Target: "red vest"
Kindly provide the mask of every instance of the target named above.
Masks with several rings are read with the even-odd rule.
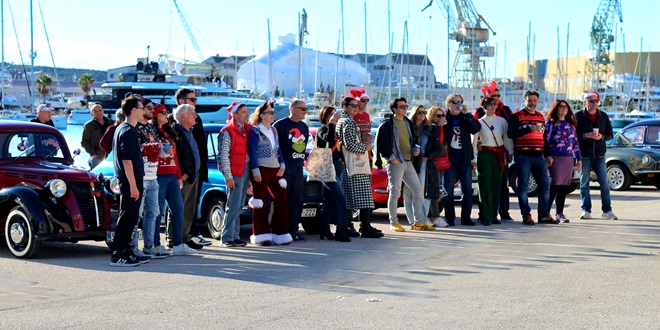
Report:
[[[231,144],[229,157],[232,176],[242,176],[245,170],[247,154],[248,154],[248,134],[252,126],[246,123],[243,127],[243,132],[240,132],[238,124],[232,119],[220,132],[226,131],[231,136]]]

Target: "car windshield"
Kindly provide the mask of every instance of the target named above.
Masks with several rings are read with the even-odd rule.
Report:
[[[65,143],[55,134],[44,132],[11,132],[0,134],[0,146],[2,146],[0,154],[0,160],[34,157],[39,158],[65,158],[60,146]]]
[[[611,146],[624,147],[633,147],[633,145],[623,134],[619,133],[617,133],[611,141],[610,139],[610,144]]]

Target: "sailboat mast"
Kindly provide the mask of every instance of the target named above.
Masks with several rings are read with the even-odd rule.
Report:
[[[267,19],[268,45],[268,90],[270,93],[273,89],[272,88],[272,81],[273,83],[272,76],[272,66],[271,45],[271,40],[270,25],[270,21],[271,20]]]
[[[34,39],[33,16],[33,0],[30,0],[30,21],[31,49],[30,53],[31,63],[31,77],[30,79],[32,83],[32,88],[35,88],[34,87],[35,80],[34,77],[34,60],[36,56],[35,52],[34,51]],[[34,109],[34,94],[35,90],[33,89],[33,91],[31,94],[31,101],[30,106]],[[34,110],[33,110],[30,112],[34,112]]]
[[[339,58],[340,57],[336,56],[336,61],[334,78],[333,103],[336,103],[337,97],[338,77],[338,68]],[[340,28],[338,36],[337,49],[337,55],[339,52],[341,39],[342,31]]]
[[[0,74],[2,75],[0,79],[0,94],[1,92],[0,99],[1,104],[3,111],[5,108],[5,100],[4,89],[5,85],[4,81],[5,71],[4,46],[4,39],[5,41],[4,34],[4,0],[0,0],[0,25],[1,23],[0,33],[2,45],[1,46],[1,69]]]
[[[368,51],[367,34],[368,36],[367,29],[367,11],[366,2],[364,2],[364,24],[365,36],[364,34],[365,40],[365,72],[365,89],[369,82],[368,71]]]
[[[49,47],[49,51],[51,58],[52,62],[58,89],[60,102],[64,102],[62,90],[57,71],[57,67],[55,63],[54,58],[52,51],[46,26],[45,21],[40,3],[40,1],[38,1],[38,5],[40,14],[42,19],[42,23],[43,25],[46,38]]]

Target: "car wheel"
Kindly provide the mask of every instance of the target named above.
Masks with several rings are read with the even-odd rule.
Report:
[[[15,257],[22,258],[31,258],[40,250],[42,242],[36,239],[34,232],[27,215],[23,208],[20,206],[15,206],[10,212],[7,217],[5,228],[5,236],[7,244],[11,252]]]
[[[320,226],[322,219],[320,218],[324,215],[318,215],[314,217],[311,217],[301,218],[301,224],[306,233],[311,235],[315,235],[320,233]]]
[[[632,183],[632,179],[627,169],[623,166],[619,164],[612,164],[607,167],[607,174],[606,176],[608,184],[611,190],[619,191],[623,191],[629,189]]]
[[[538,185],[533,176],[530,173],[530,177],[528,187],[528,196],[531,197],[536,196],[538,193]],[[517,175],[514,175],[509,178],[509,184],[510,186],[513,190],[516,195],[518,194],[518,179]]]
[[[226,197],[220,196],[215,198],[210,202],[206,212],[207,216],[207,223],[209,232],[214,239],[221,239],[222,227],[225,219],[225,215]]]

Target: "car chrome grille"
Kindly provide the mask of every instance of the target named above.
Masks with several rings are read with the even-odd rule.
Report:
[[[104,228],[105,222],[105,208],[103,194],[103,187],[101,183],[97,182],[94,183],[95,187],[92,190],[92,184],[84,182],[69,183],[78,204],[83,221],[85,230]],[[95,196],[94,192],[101,192],[99,197]]]

